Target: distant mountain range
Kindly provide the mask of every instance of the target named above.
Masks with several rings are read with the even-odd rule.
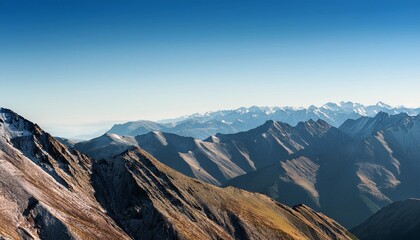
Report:
[[[220,185],[237,176],[268,166],[278,160],[286,159],[292,154],[318,141],[324,134],[328,134],[332,127],[322,120],[316,122],[311,120],[304,123],[300,123],[294,127],[280,122],[268,121],[261,126],[252,130],[235,134],[218,134],[207,139],[202,140],[156,131],[134,137],[124,137],[109,133],[89,141],[77,143],[74,148],[96,159],[108,158],[120,153],[134,146],[139,146],[172,168],[192,177],[197,178],[216,185]]]
[[[115,156],[95,161],[73,149],[69,149],[39,127],[10,110],[0,109],[0,239],[317,239],[321,240],[338,239],[355,239],[348,231],[333,220],[301,204],[292,208],[281,204],[261,194],[252,193],[234,188],[220,188],[186,176],[166,166],[144,151],[135,146]],[[114,140],[90,146],[100,148],[117,140],[127,140],[114,135],[107,135]]]
[[[375,212],[394,201],[420,196],[420,165],[417,160],[420,156],[420,116],[411,116],[405,112],[392,116],[382,111],[373,117],[362,117],[355,120],[349,119],[338,128],[332,126],[323,120],[300,122],[296,126],[274,121],[268,121],[255,129],[234,134],[217,134],[204,140],[156,131],[134,137],[124,137],[108,134],[93,140],[76,144],[75,148],[97,159],[111,156],[133,146],[140,146],[167,165],[187,175],[218,185],[239,187],[250,191],[263,193],[279,201],[292,206],[302,202],[315,209],[323,212],[349,227],[355,227]],[[103,149],[111,151],[108,155],[102,156],[108,152]]]
[[[294,126],[300,122],[307,121],[311,119],[315,121],[319,119],[323,120],[335,127],[339,126],[348,119],[356,119],[363,116],[374,116],[381,111],[390,114],[398,114],[404,112],[410,115],[416,115],[420,113],[420,108],[392,107],[379,101],[376,105],[365,106],[361,104],[349,102],[341,102],[339,103],[328,103],[320,107],[311,106],[307,108],[279,107],[257,107],[241,108],[234,110],[225,110],[200,114],[195,114],[174,119],[170,119],[157,122],[147,121],[143,120],[114,125],[108,132],[124,136],[135,136],[147,133],[151,131],[160,131],[203,140],[218,133],[227,134],[250,130],[259,126],[270,120],[279,121]]]

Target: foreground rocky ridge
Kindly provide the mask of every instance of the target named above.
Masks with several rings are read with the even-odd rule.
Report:
[[[185,176],[160,163],[150,155],[137,147],[128,150],[112,158],[94,161],[74,150],[70,150],[33,124],[9,110],[0,109],[0,205],[0,236],[4,238],[17,239],[151,239],[271,239],[349,239],[353,237],[347,230],[331,219],[302,205],[294,208],[286,207],[263,195],[232,188],[223,189]]]
[[[37,126],[9,110],[0,108],[0,235],[6,238],[15,239],[36,239],[40,238],[51,239],[57,238],[64,239],[110,238],[121,239],[129,239],[128,235],[124,233],[106,213],[94,196],[95,189],[90,184],[92,162],[89,158],[75,151],[69,150]]]

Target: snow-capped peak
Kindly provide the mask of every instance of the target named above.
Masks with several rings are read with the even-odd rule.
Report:
[[[340,105],[335,103],[330,102],[328,103],[327,103],[320,107],[328,110],[330,110],[334,111],[339,109],[340,107]],[[315,108],[316,108],[315,106],[311,105],[312,106],[308,109]]]
[[[29,122],[9,109],[1,108],[0,109],[0,136],[6,139],[11,139],[15,137],[27,136],[32,135],[33,128],[33,124]]]
[[[379,101],[376,105],[376,106],[385,108],[389,109],[393,109],[392,108],[391,106],[387,104],[382,102],[383,101]]]

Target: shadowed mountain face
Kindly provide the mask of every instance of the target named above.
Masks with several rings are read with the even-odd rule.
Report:
[[[410,240],[415,240],[419,238],[420,234],[420,199],[407,199],[409,200],[395,202],[383,208],[367,220],[352,230],[351,231],[362,240],[372,240],[376,239],[387,240],[399,239]]]
[[[135,147],[111,158],[94,161],[76,151],[68,149],[38,127],[9,110],[1,109],[0,114],[0,220],[0,238],[25,239],[215,239],[351,239],[352,235],[333,220],[303,205],[292,208],[286,207],[263,195],[232,188],[220,188],[185,176],[159,162],[146,152]]]
[[[135,137],[122,137],[112,134],[106,134],[98,138],[76,144],[74,148],[94,158],[99,159],[114,156],[128,149],[133,145],[139,146],[170,167],[187,175],[218,185],[222,184],[232,178],[269,165],[279,160],[285,160],[294,153],[305,148],[310,145],[315,143],[326,135],[336,135],[342,133],[321,120],[316,122],[311,120],[304,123],[300,123],[295,127],[280,122],[268,121],[263,125],[255,129],[245,132],[230,135],[218,134],[205,140],[200,140],[156,131]]]
[[[364,218],[369,216],[369,210],[365,205],[358,192],[357,187],[359,181],[355,173],[355,167],[351,157],[354,142],[347,136],[334,128],[330,134],[326,134],[308,147],[293,154],[286,159],[278,161],[268,166],[230,180],[225,186],[234,186],[251,191],[263,193],[287,204],[292,206],[300,202],[302,202],[313,208],[320,210],[325,213],[334,215],[341,223],[349,225],[361,220],[358,218]]]
[[[348,121],[339,129],[359,140],[354,158],[357,166],[357,174],[361,182],[359,188],[367,198],[379,198],[389,202],[399,200],[415,197],[416,198],[420,197],[420,187],[419,180],[420,162],[418,161],[420,157],[420,116],[411,117],[406,114],[390,115],[384,113],[380,113],[374,118],[367,119],[363,118],[356,121]],[[372,206],[377,210],[383,206]]]
[[[420,197],[419,175],[420,167],[418,160],[420,156],[420,116],[412,117],[406,114],[392,115],[381,113],[373,118],[361,118],[357,120],[348,120],[340,128],[343,134],[326,135],[317,142],[292,155],[286,160],[280,161],[272,165],[238,177],[229,181],[226,185],[237,187],[252,191],[264,193],[279,201],[291,205],[302,202],[333,217],[345,226],[354,226],[361,223],[373,213],[392,202],[412,197]]]
[[[125,136],[135,136],[145,134],[152,131],[159,131],[176,134],[182,136],[192,137],[198,139],[205,139],[218,133],[227,134],[250,130],[259,126],[270,120],[283,122],[294,126],[300,122],[304,122],[311,119],[316,120],[320,119],[335,127],[339,126],[348,119],[356,119],[365,116],[372,117],[381,112],[385,112],[389,114],[396,114],[404,112],[410,115],[416,115],[420,113],[420,109],[413,109],[402,107],[395,108],[380,102],[375,105],[365,106],[361,104],[349,102],[341,102],[337,104],[333,103],[328,103],[320,107],[311,106],[307,108],[275,107],[259,107],[241,108],[234,110],[225,110],[200,114],[195,114],[185,117],[160,122],[160,123],[149,121],[138,121],[115,125],[107,132]]]

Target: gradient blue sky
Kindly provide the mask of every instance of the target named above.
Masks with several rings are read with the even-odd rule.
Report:
[[[11,108],[57,134],[65,127],[69,128],[101,122],[105,124],[127,120],[169,118],[190,113],[255,105],[299,106],[318,105],[331,101],[349,100],[369,104],[383,101],[392,105],[420,106],[420,1],[337,0],[325,1],[305,0],[271,1],[196,0],[192,1],[173,0],[169,1],[95,1],[59,0],[44,1],[0,0],[0,106]]]

